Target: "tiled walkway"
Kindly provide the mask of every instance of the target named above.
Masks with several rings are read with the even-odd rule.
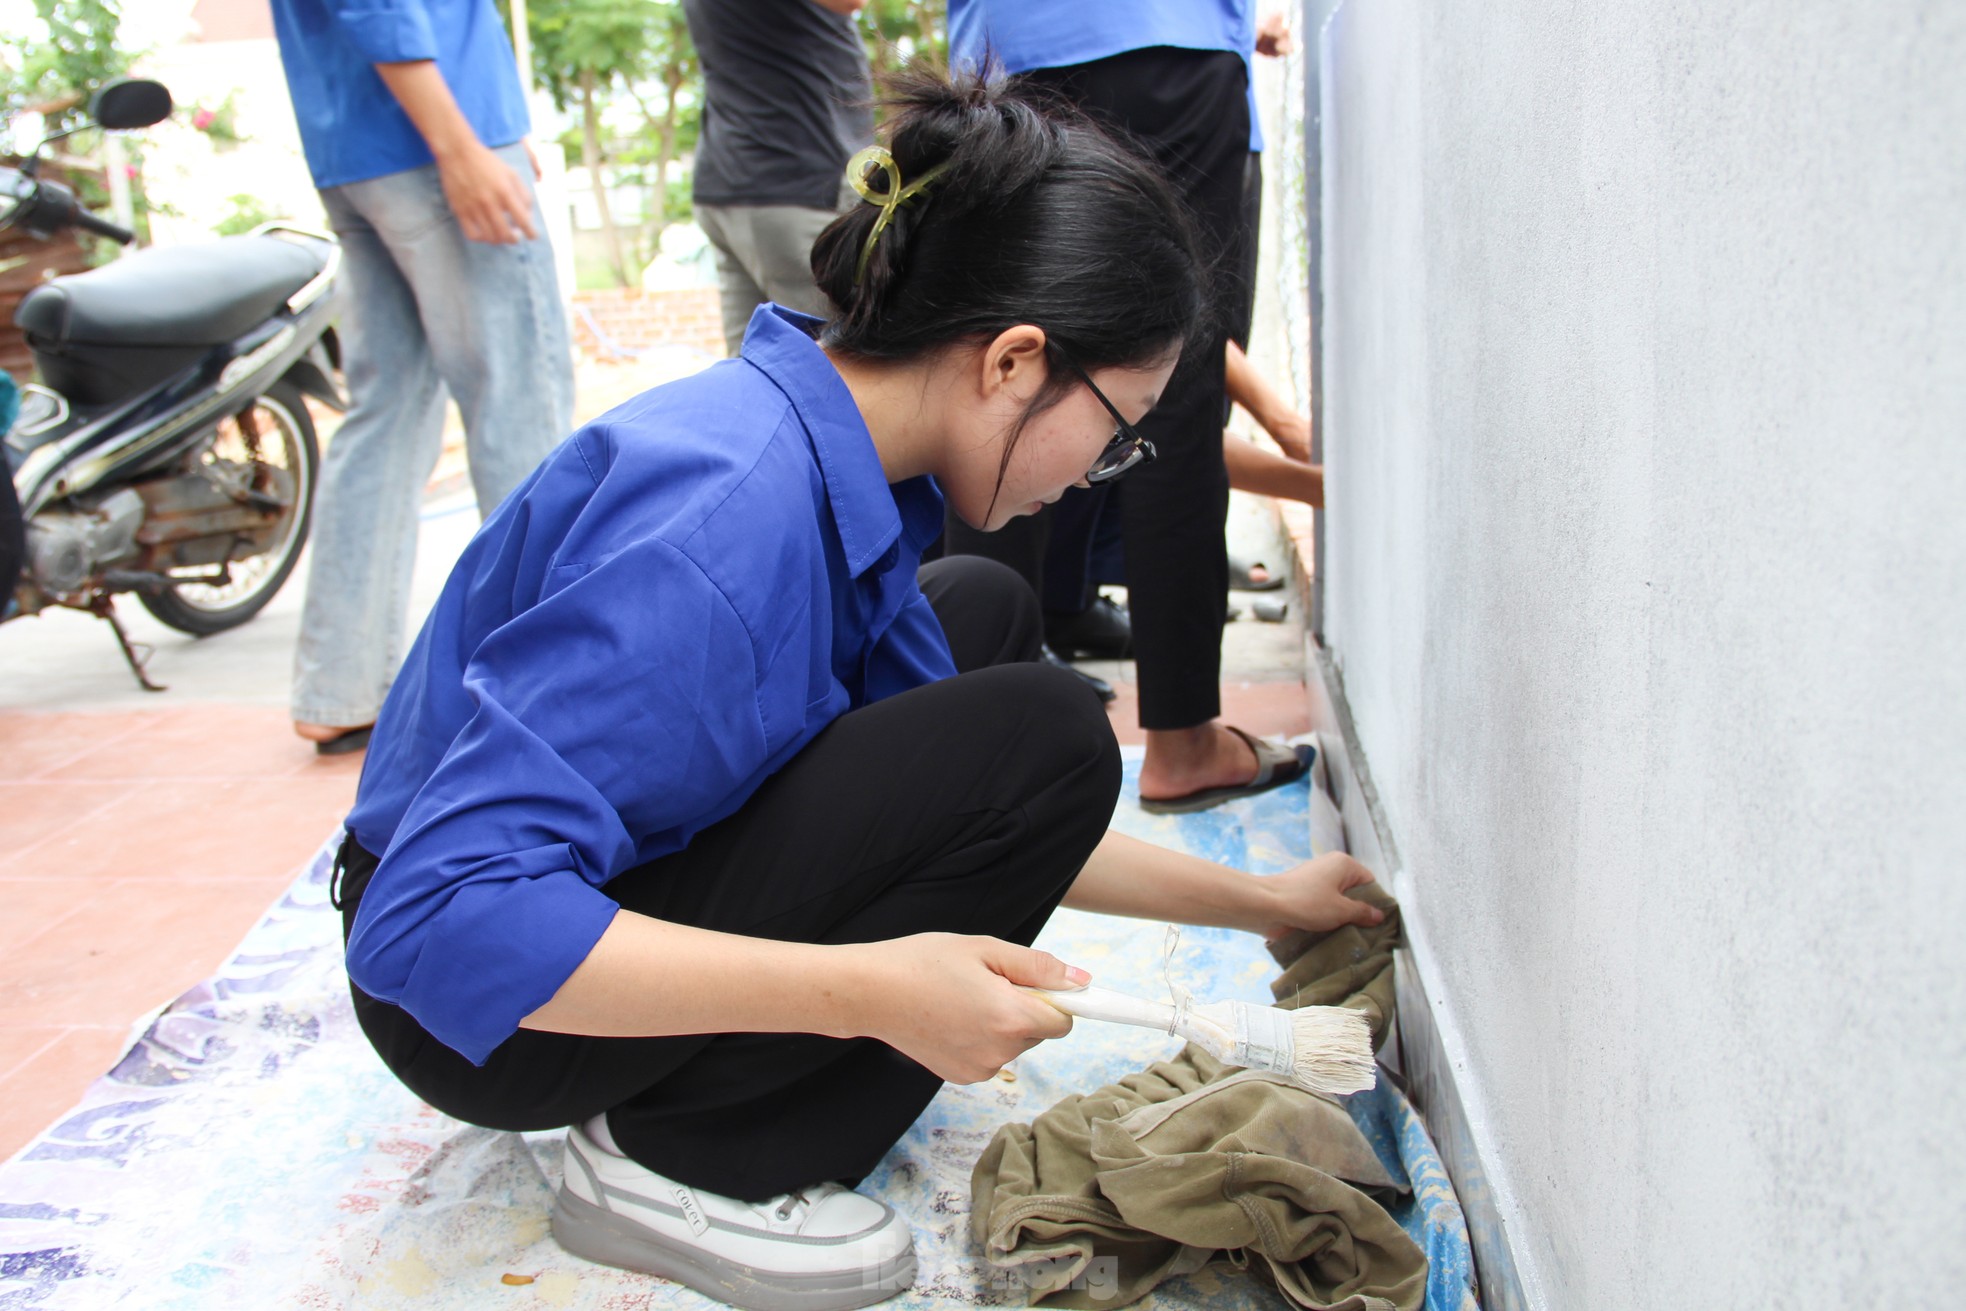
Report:
[[[205,977],[231,950],[345,813],[353,795],[360,760],[321,760],[289,731],[283,709],[202,704],[106,714],[0,711],[0,1158],[11,1155],[75,1101],[87,1084],[110,1066],[135,1021]]]

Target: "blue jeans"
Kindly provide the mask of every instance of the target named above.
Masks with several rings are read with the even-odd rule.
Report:
[[[470,475],[481,513],[493,509],[569,431],[573,386],[569,341],[549,244],[544,238],[503,246],[467,241],[446,201],[434,165],[326,189],[320,195],[342,244],[343,360],[353,405],[324,457],[317,485],[311,566],[296,658],[292,713],[297,721],[345,728],[373,723],[401,660],[421,501],[441,448],[446,392],[457,401],[465,428]],[[496,152],[530,185],[532,174],[524,148],[516,143]],[[535,229],[545,230],[535,205]]]

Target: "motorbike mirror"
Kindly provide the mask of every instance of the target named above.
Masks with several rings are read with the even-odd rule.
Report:
[[[146,79],[118,79],[99,88],[91,99],[88,116],[104,129],[132,129],[152,126],[167,118],[174,108],[171,93],[162,83]]]

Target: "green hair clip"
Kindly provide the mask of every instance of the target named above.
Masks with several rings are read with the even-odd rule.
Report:
[[[881,146],[871,146],[856,153],[847,164],[847,179],[854,190],[866,201],[880,206],[882,211],[865,243],[856,268],[855,285],[862,281],[869,260],[882,233],[892,220],[899,207],[909,201],[949,167],[950,160],[936,165],[905,186],[901,185],[900,171],[890,152]],[[870,184],[868,174],[878,169],[885,183],[883,190],[877,191]]]

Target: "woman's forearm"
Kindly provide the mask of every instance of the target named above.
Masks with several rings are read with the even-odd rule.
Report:
[[[826,946],[758,939],[672,924],[623,910],[552,999],[523,1020],[522,1028],[608,1037],[652,1037],[714,1033],[809,1033],[840,1038],[870,1037],[882,1041],[944,1079],[970,1083],[992,1076],[1003,1064],[1042,1040],[1069,1032],[1069,1018],[1023,989],[1081,987],[1091,977],[1042,952],[989,937],[930,932],[877,942]]]
[[[1109,831],[1095,850],[1062,902],[1070,908],[1138,918],[1168,920],[1191,925],[1235,928],[1261,932],[1277,920],[1278,912],[1271,886],[1256,876]]]
[[[725,1032],[805,1032],[848,1038],[866,1033],[871,987],[863,951],[851,946],[827,946],[752,938],[675,924],[622,909],[590,953],[549,1002],[525,1018],[523,1028],[606,1037],[650,1037]]]
[[[860,1036],[880,1028],[896,1005],[897,979],[879,944],[828,946],[758,939],[675,924],[623,910],[552,999],[525,1019],[523,1028],[600,1036],[663,1036],[723,1032],[808,1032],[840,1037]],[[1074,881],[1063,905],[1107,914],[1261,932],[1278,922],[1280,914],[1275,882],[1109,831]]]

